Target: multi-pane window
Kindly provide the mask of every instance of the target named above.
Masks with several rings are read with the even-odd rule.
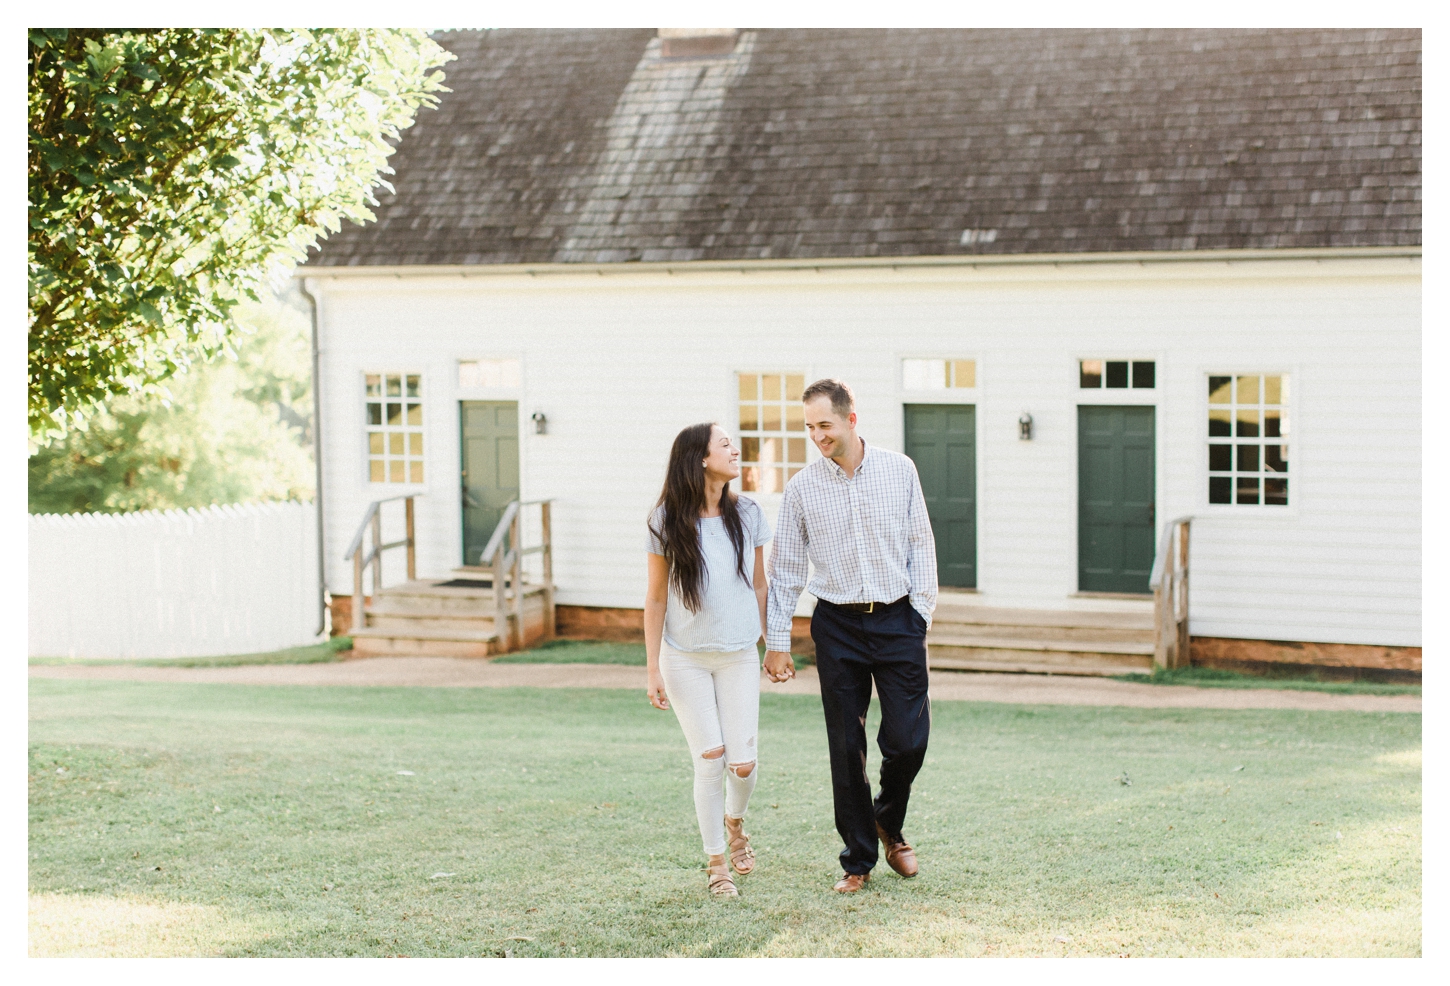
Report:
[[[765,493],[782,492],[787,481],[805,465],[807,447],[803,405],[804,374],[740,373],[738,377],[739,395],[738,416],[741,451],[741,490]]]
[[[1156,366],[1154,361],[1139,361],[1090,359],[1080,361],[1080,389],[1128,389],[1155,389]]]
[[[904,390],[970,389],[976,387],[976,369],[974,360],[926,359],[909,358],[902,360],[902,386]]]
[[[1285,375],[1225,375],[1208,377],[1209,503],[1216,504],[1288,505],[1289,436],[1289,377]]]
[[[423,448],[423,412],[420,375],[400,373],[365,374],[366,421],[367,431],[369,481],[377,483],[422,483],[424,479]]]

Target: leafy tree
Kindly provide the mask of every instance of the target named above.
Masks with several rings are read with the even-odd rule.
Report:
[[[122,395],[141,395],[189,364],[227,350],[232,308],[278,272],[299,262],[319,235],[339,228],[342,220],[366,221],[392,145],[420,107],[435,104],[448,54],[420,30],[33,29],[29,31],[29,417],[32,451],[83,424],[98,403]]]
[[[111,512],[192,507],[257,500],[306,499],[312,495],[315,476],[311,451],[310,325],[298,299],[281,298],[260,303],[242,302],[234,312],[236,356],[192,365],[160,385],[161,393],[115,397],[91,416],[85,429],[73,429],[31,456],[29,462],[29,509],[31,513]]]

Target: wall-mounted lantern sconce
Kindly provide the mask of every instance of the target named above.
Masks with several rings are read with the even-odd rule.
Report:
[[[531,420],[534,422],[536,434],[547,434],[547,419],[545,414],[541,411],[536,411],[531,416]]]
[[[1032,440],[1033,419],[1030,413],[1025,412],[1018,418],[1019,435],[1019,439],[1024,440]]]

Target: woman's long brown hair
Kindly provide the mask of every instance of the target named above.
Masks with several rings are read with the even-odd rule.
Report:
[[[687,427],[678,434],[672,446],[665,482],[656,507],[663,507],[659,531],[651,523],[650,530],[660,542],[669,573],[669,581],[691,613],[698,612],[702,604],[707,575],[700,543],[698,523],[706,506],[706,493],[704,461],[710,454],[710,440],[715,423],[703,423]],[[720,513],[736,553],[738,574],[748,585],[752,579],[746,574],[744,534],[736,497],[727,482],[723,488],[719,503]]]

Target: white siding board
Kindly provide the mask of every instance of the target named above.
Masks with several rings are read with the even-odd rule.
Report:
[[[931,400],[898,390],[898,357],[933,352],[977,359],[978,585],[984,598],[1038,605],[1060,603],[1076,590],[1077,404],[1151,401],[1157,408],[1158,519],[1194,513],[1194,633],[1368,643],[1419,643],[1419,269],[1390,263],[1383,278],[1356,260],[1342,279],[1325,276],[1323,264],[1297,268],[1304,276],[1263,276],[1258,268],[1218,276],[1062,271],[988,279],[920,272],[802,275],[560,277],[547,284],[511,278],[323,281],[324,419],[328,583],[334,592],[351,592],[351,573],[340,557],[369,499],[395,491],[365,483],[360,378],[364,368],[421,370],[426,377],[428,495],[419,501],[419,573],[440,575],[459,562],[457,390],[453,377],[456,359],[517,355],[525,367],[520,401],[523,496],[554,496],[560,603],[639,606],[644,593],[643,522],[658,493],[670,442],[680,426],[713,418],[733,429],[733,371],[755,369],[841,376],[855,387],[866,440],[900,451],[904,404]],[[1205,375],[1212,372],[1291,372],[1291,504],[1283,513],[1206,505]],[[1159,385],[1153,392],[1079,392],[1075,359],[1099,356],[1156,359]],[[1024,410],[1034,415],[1034,441],[1018,441],[1015,420]],[[536,436],[526,418],[534,409],[548,413],[549,435]],[[763,497],[772,518],[777,498]]]

